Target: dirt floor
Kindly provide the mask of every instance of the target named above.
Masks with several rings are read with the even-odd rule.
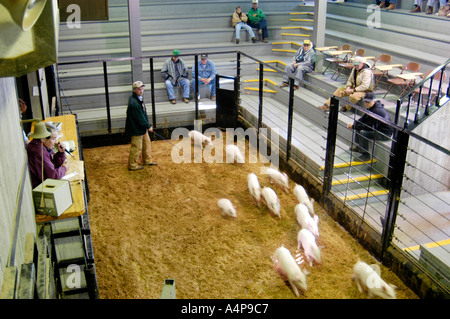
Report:
[[[173,145],[162,140],[152,142],[153,160],[158,162],[158,166],[147,166],[141,171],[128,171],[127,166],[129,145],[84,149],[85,164],[90,193],[89,212],[100,296],[107,299],[124,298],[159,298],[165,278],[175,279],[176,297],[180,299],[245,298],[281,299],[296,298],[290,287],[280,276],[273,266],[272,256],[278,246],[283,245],[295,256],[297,252],[297,233],[300,229],[294,213],[294,208],[297,202],[292,190],[295,184],[290,180],[291,191],[287,194],[269,183],[267,177],[259,173],[262,163],[231,164],[221,163],[174,163],[171,157]],[[322,253],[322,263],[311,267],[305,263],[300,264],[302,269],[307,269],[311,272],[307,278],[308,290],[300,297],[306,299],[341,299],[366,298],[366,294],[360,294],[351,278],[353,265],[359,259],[370,264],[378,262],[366,251],[316,203],[315,210],[320,219],[319,226],[320,236],[317,241]],[[246,179],[251,171],[258,176],[261,186],[272,186],[281,200],[281,219],[273,217],[265,207],[258,208],[250,202]],[[405,299],[418,297],[402,283],[396,275],[381,266],[381,274],[384,280],[397,286],[397,298]],[[222,217],[217,206],[217,200],[223,197],[230,199],[237,209],[237,219]]]

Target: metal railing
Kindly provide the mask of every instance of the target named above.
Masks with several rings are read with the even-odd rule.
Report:
[[[366,114],[393,128],[394,134],[387,143],[372,143],[371,160],[357,173],[366,179],[365,196],[358,198],[359,204],[345,196],[342,203],[360,215],[360,223],[365,223],[379,235],[373,251],[382,261],[391,245],[396,245],[406,254],[418,249],[407,249],[411,246],[418,246],[436,241],[443,247],[446,242],[444,237],[450,238],[450,231],[443,226],[450,219],[440,208],[450,207],[448,196],[450,186],[447,179],[439,180],[439,196],[424,183],[423,178],[419,179],[411,174],[411,168],[421,167],[422,175],[427,176],[426,168],[433,164],[429,154],[436,154],[442,158],[442,163],[437,166],[442,174],[447,176],[450,159],[449,147],[440,145],[411,131],[424,120],[418,117],[414,127],[405,119],[404,126],[399,119],[403,116],[407,120],[411,111],[414,92],[417,87],[421,90],[440,70],[444,71],[449,61],[436,69],[408,92],[398,99],[394,121],[390,122],[357,105],[338,97],[332,97],[330,111],[328,115],[313,106],[300,102],[294,93],[294,78],[290,77],[288,96],[285,110],[281,110],[286,117],[281,121],[285,127],[280,127],[281,131],[282,151],[279,156],[284,156],[284,161],[297,163],[322,183],[321,193],[325,202],[331,195],[336,196],[334,189],[337,174],[341,168],[334,162],[341,158],[348,168],[341,174],[348,177],[348,181],[356,180],[358,185],[364,184],[354,177],[358,165],[351,159],[353,154],[347,148],[353,145],[354,132],[346,128],[345,123],[356,118],[357,114]],[[267,108],[264,93],[264,69],[271,69],[282,73],[282,70],[242,52],[210,52],[210,57],[215,54],[236,54],[236,65],[235,74],[239,89],[237,96],[242,118],[257,129],[258,135],[263,126],[269,127],[274,118],[266,113]],[[257,99],[245,101],[240,99],[242,57],[255,61],[259,65]],[[407,216],[403,209],[413,207],[412,200],[423,202],[438,214],[432,214],[427,219],[441,234],[439,238],[427,233],[429,228],[422,228]],[[111,134],[111,120],[108,85],[108,75],[107,62],[129,60],[133,58],[83,62],[78,63],[102,62],[103,66],[108,129]],[[152,110],[152,121],[155,128],[159,128],[156,124],[154,64],[154,58],[163,58],[167,56],[142,57],[149,60]],[[441,77],[435,105],[440,109],[448,100],[448,89],[445,95],[440,92],[445,78]],[[350,104],[356,111],[352,119],[347,115],[339,112],[339,103]],[[373,188],[381,185],[387,189],[385,197],[380,200],[371,201],[375,192]],[[298,128],[306,121],[319,138],[310,137],[310,133],[300,133]],[[427,195],[442,203],[438,209],[421,198]],[[324,97],[330,93],[313,86],[307,81],[301,82],[306,88],[321,92]],[[411,159],[414,154],[429,161],[428,165],[418,164]],[[314,160],[308,160],[308,153],[323,160],[324,165],[320,167]],[[422,114],[432,115],[430,97]],[[198,101],[195,95],[195,114],[193,121],[198,119]],[[306,108],[310,108],[315,120],[302,113]],[[423,233],[429,240],[425,243],[415,233]],[[411,139],[418,143],[421,147],[410,147]],[[382,175],[381,183],[377,182],[373,175]],[[439,217],[444,223],[431,221],[435,216]],[[194,57],[196,67],[199,54],[188,54]],[[406,108],[402,107],[402,101],[409,99]],[[347,184],[345,194],[352,191]],[[414,192],[409,189],[411,184],[415,185]],[[421,215],[416,210],[415,215]],[[417,103],[422,102],[420,97]],[[419,195],[418,189],[422,191]]]

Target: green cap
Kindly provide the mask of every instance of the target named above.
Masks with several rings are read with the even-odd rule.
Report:
[[[174,50],[173,51],[173,56],[179,56],[180,55],[180,51],[176,49]]]

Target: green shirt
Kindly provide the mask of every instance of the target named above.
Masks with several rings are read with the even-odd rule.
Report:
[[[264,12],[259,8],[255,9],[257,10],[255,11],[252,6],[252,8],[248,11],[247,17],[248,15],[249,24],[250,24],[254,22],[258,22],[262,20],[265,16]],[[254,18],[253,14],[255,14],[256,12],[256,16]]]

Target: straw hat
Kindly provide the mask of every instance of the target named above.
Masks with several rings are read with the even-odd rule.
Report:
[[[34,124],[34,132],[29,136],[34,139],[38,139],[47,138],[51,136],[51,132],[48,131],[46,127],[45,122],[41,121]]]

